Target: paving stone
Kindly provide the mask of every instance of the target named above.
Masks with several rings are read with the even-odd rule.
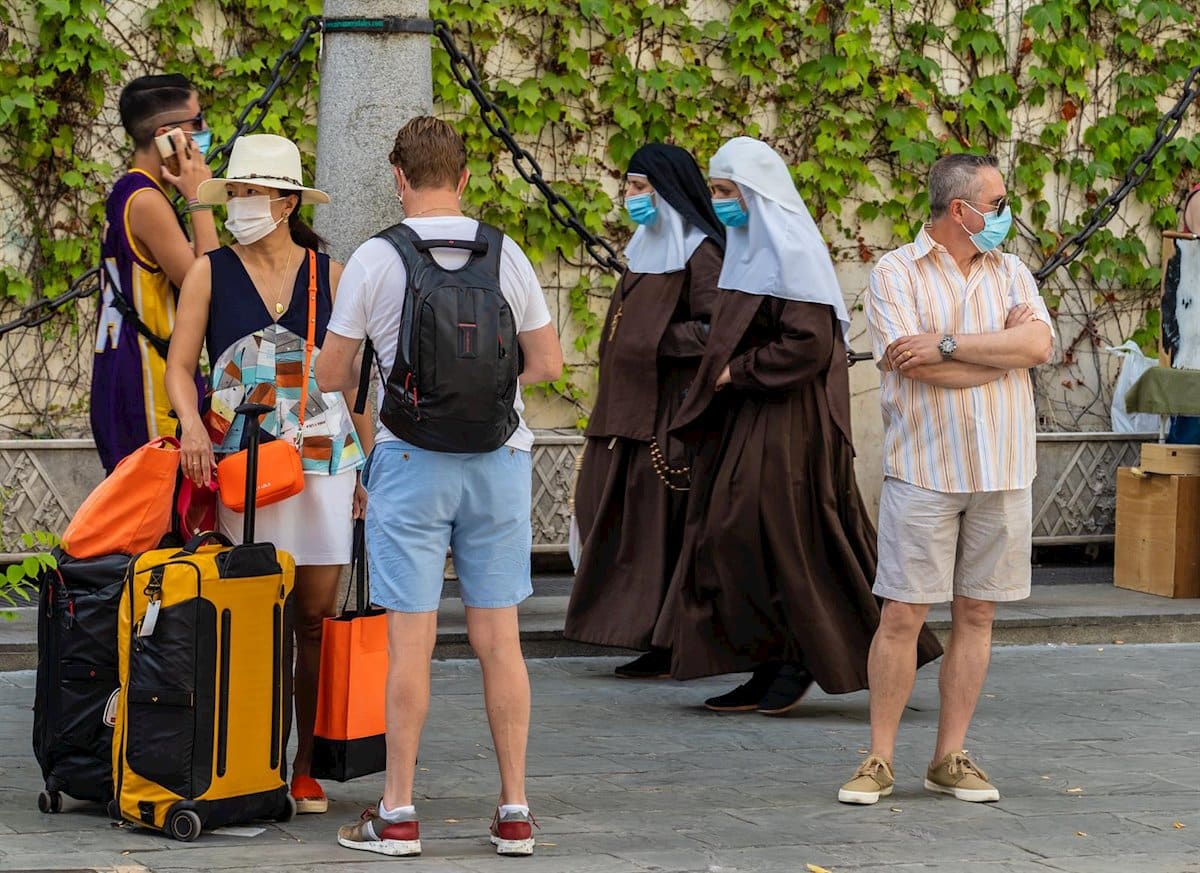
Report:
[[[1085,857],[1075,856],[1053,857],[1044,859],[1043,863],[1055,870],[1066,871],[1070,873],[1200,873],[1200,858],[1194,853],[1133,852],[1113,857],[1089,855]]]
[[[538,856],[519,865],[531,873],[801,873],[810,862],[835,873],[1048,873],[1200,873],[1200,827],[1195,793],[1200,784],[1199,645],[998,648],[967,745],[1002,790],[999,804],[968,804],[926,793],[921,784],[936,732],[937,666],[922,671],[899,737],[896,794],[871,807],[847,807],[835,802],[837,788],[852,772],[869,737],[866,694],[810,696],[792,718],[708,714],[698,702],[735,684],[741,677],[720,677],[690,683],[618,681],[610,672],[621,659],[555,659],[530,662],[535,707],[529,754],[529,795],[542,826]],[[386,860],[337,847],[334,832],[380,796],[381,776],[327,785],[332,810],[325,816],[303,816],[249,839],[208,833],[195,843],[182,845],[150,831],[112,828],[99,806],[66,800],[66,813],[48,817],[35,809],[42,775],[30,751],[32,672],[0,674],[0,869],[108,869],[138,865],[149,871],[219,871],[223,873],[355,873],[378,870]],[[499,782],[475,662],[446,660],[434,665],[434,700],[422,748],[416,790],[425,854],[415,869],[436,873],[488,873],[518,865],[495,855],[485,836]]]
[[[839,866],[838,873],[963,873],[962,862],[930,863],[874,865],[876,864]],[[1053,870],[1046,861],[1011,861],[973,862],[969,868],[970,873],[1049,873]]]

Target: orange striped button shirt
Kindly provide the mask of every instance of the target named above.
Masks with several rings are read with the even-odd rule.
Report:
[[[1020,489],[1030,486],[1036,473],[1035,408],[1031,380],[1026,370],[1017,369],[983,386],[960,389],[929,385],[892,372],[882,372],[881,401],[885,432],[884,475],[924,488],[949,494]],[[1031,273],[1017,256],[993,250],[975,259],[965,277],[951,255],[922,228],[914,242],[886,254],[871,272],[865,309],[875,358],[881,362],[889,345],[901,337],[920,334],[959,335],[1002,331],[1011,308],[1023,303],[1032,306],[1038,318],[1053,328]]]

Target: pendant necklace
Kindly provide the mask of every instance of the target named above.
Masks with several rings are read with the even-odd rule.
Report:
[[[288,256],[281,280],[275,296],[274,313],[278,316],[284,313],[285,307],[281,300],[282,293],[289,277],[291,260],[294,252],[294,247],[290,247]]]

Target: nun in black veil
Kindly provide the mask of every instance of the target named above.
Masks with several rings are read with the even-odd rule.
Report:
[[[714,214],[706,182],[692,154],[677,146],[652,143],[639,149],[630,161],[625,184],[625,207],[637,228],[625,252],[628,266],[613,294],[599,343],[599,392],[585,433],[587,440],[574,498],[581,550],[565,626],[567,639],[644,651],[644,655],[615,671],[626,678],[657,678],[669,675],[670,650],[652,649],[651,641],[678,557],[690,485],[690,458],[698,446],[685,447],[667,434],[667,425],[681,405],[703,355],[722,262],[725,232]]]

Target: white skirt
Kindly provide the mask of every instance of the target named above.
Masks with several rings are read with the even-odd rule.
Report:
[[[305,474],[305,487],[300,493],[278,503],[256,509],[254,541],[273,543],[278,549],[289,552],[297,565],[344,565],[350,562],[353,537],[353,498],[356,481],[355,471],[350,470],[334,475]],[[243,514],[230,510],[222,504],[218,508],[218,524],[220,531],[236,543],[242,542]]]

